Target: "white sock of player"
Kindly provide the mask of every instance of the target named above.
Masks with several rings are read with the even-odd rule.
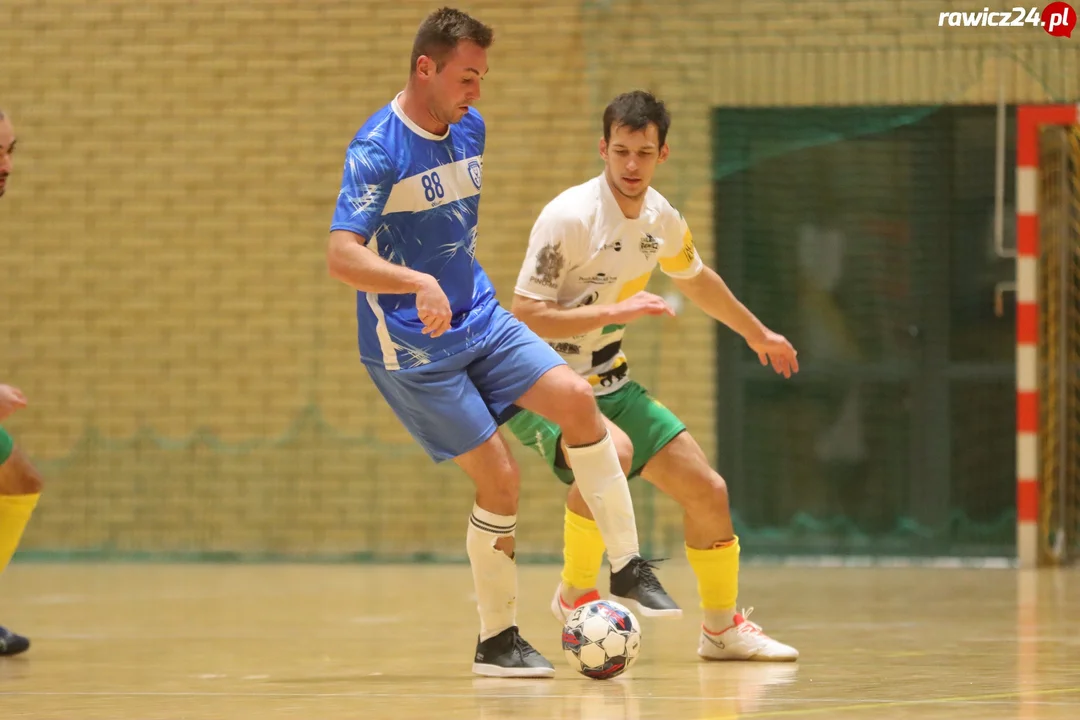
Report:
[[[516,600],[517,586],[516,563],[502,551],[495,548],[495,544],[501,537],[513,537],[516,529],[516,515],[504,516],[489,512],[474,504],[468,527],[466,545],[474,580],[481,625],[480,640],[484,641],[516,624]]]
[[[566,452],[581,494],[592,513],[605,543],[612,571],[617,572],[627,565],[631,559],[639,554],[639,546],[635,515],[627,480],[622,470],[616,448],[609,433],[602,440],[592,445],[581,447],[567,447]]]

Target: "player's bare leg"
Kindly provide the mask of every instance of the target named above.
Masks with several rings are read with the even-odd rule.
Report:
[[[473,673],[495,677],[554,677],[554,667],[520,636],[516,623],[517,570],[515,559],[515,536],[520,476],[517,465],[504,438],[497,432],[478,447],[454,459],[456,464],[472,478],[476,488],[475,503],[468,525],[466,545],[474,580],[481,626],[473,667]]]
[[[712,660],[794,661],[799,657],[796,650],[765,635],[759,626],[746,619],[750,612],[737,612],[739,560],[739,545],[732,526],[727,488],[723,479],[710,465],[704,452],[688,432],[682,432],[660,450],[644,467],[641,476],[677,501],[684,510],[684,528],[687,556],[697,578],[704,618],[698,652],[701,657]]]
[[[645,617],[679,617],[681,611],[659,582],[650,563],[640,556],[635,516],[626,476],[621,466],[617,448],[597,404],[591,385],[566,365],[561,365],[544,374],[517,402],[519,406],[551,421],[560,427],[568,463],[572,468],[583,499],[590,509],[606,546],[611,567],[611,595]]]
[[[15,553],[42,490],[42,478],[26,457],[17,447],[13,447],[7,457],[0,457],[0,574],[4,570]],[[31,644],[28,639],[0,627],[0,656],[16,655],[27,650]],[[6,435],[0,439],[6,446],[10,441]],[[1,449],[6,456],[8,452],[5,448]]]

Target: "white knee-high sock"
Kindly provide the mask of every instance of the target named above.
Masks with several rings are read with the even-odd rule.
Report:
[[[604,438],[600,443],[582,447],[567,447],[566,452],[581,494],[591,511],[605,543],[612,571],[617,572],[627,565],[631,559],[640,554],[635,514],[626,478],[622,470],[616,448],[609,433]]]
[[[468,527],[466,545],[474,580],[481,625],[480,640],[484,641],[516,624],[516,600],[517,586],[516,563],[502,551],[495,548],[496,541],[502,537],[513,537],[516,529],[516,515],[504,516],[489,512],[474,504]]]

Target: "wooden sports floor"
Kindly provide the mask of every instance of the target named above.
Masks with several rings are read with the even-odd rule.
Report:
[[[747,567],[743,572],[742,599],[765,630],[802,651],[798,664],[706,663],[695,657],[697,618],[693,577],[685,563],[661,565],[662,579],[689,612],[679,621],[645,621],[640,661],[624,678],[591,682],[571,672],[559,650],[559,626],[546,610],[558,568],[522,567],[519,600],[522,632],[557,665],[556,679],[523,681],[474,678],[469,672],[477,625],[468,566],[88,565],[16,564],[0,583],[0,622],[33,637],[33,648],[23,656],[0,660],[0,717],[42,720],[271,720],[276,718],[388,720],[469,718],[479,720],[575,720],[793,718],[960,720],[1080,720],[1080,573],[1073,571]]]

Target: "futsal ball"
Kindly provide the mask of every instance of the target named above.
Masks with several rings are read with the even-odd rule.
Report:
[[[628,608],[609,600],[600,600],[587,603],[573,611],[563,628],[562,643],[567,661],[574,670],[591,679],[611,679],[620,675],[633,665],[639,653],[641,635],[638,620]]]

